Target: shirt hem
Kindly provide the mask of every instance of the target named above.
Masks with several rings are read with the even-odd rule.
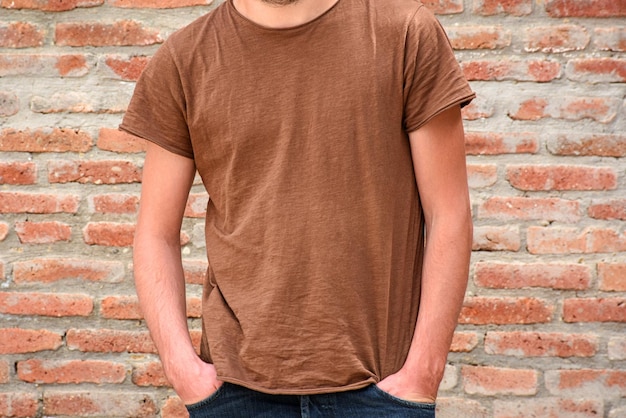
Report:
[[[426,124],[438,115],[456,105],[460,105],[462,108],[469,104],[477,95],[473,92],[470,93],[455,99],[451,101],[447,104],[441,107],[437,110],[432,113],[427,117],[423,120],[416,124],[406,128],[406,132],[409,133],[413,132],[417,130]]]
[[[217,379],[226,382],[237,385],[242,386],[255,391],[273,395],[312,395],[343,392],[361,389],[371,385],[377,383],[377,379],[373,376],[363,381],[343,386],[323,387],[294,389],[293,387],[285,388],[268,388],[263,386],[250,383],[236,378],[221,376],[218,374]]]
[[[193,159],[194,155],[186,152],[182,150],[168,145],[159,140],[152,137],[148,134],[135,130],[131,127],[126,126],[125,124],[121,124],[118,128],[120,130],[128,133],[139,138],[149,141],[155,144],[168,151],[186,158]]]

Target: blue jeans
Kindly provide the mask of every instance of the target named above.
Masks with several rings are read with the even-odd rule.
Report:
[[[352,391],[313,395],[271,395],[251,390],[244,387],[228,383],[224,383],[217,391],[208,398],[200,402],[187,406],[191,418],[340,418],[365,418],[369,417],[400,418],[435,418],[435,404],[412,402],[397,398],[383,391],[374,385],[361,389]]]

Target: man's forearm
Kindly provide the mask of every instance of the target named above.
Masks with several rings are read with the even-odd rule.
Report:
[[[180,247],[178,241],[174,244],[152,236],[139,230],[135,238],[134,258],[135,280],[136,288],[143,314],[164,366],[166,374],[170,375],[174,372],[173,368],[179,361],[195,354],[187,326],[185,286],[180,253]]]
[[[405,366],[409,370],[424,377],[428,376],[433,379],[441,379],[466,289],[467,284],[472,237],[472,229],[471,216],[467,207],[467,211],[460,211],[456,214],[441,217],[433,220],[427,226],[427,233],[422,280],[421,300],[415,332]]]
[[[219,387],[221,383],[217,380],[216,371],[213,365],[203,362],[197,354],[191,340],[187,324],[185,287],[178,236],[165,240],[153,236],[148,231],[144,236],[141,230],[136,233],[134,262],[136,288],[145,319],[161,359],[166,376],[184,403],[195,403],[205,398]]]

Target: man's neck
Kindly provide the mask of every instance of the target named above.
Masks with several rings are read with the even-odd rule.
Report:
[[[287,5],[279,5],[261,0],[233,0],[234,7],[244,16],[248,19],[262,26],[273,28],[286,28],[293,27],[304,24],[315,19],[331,8],[339,0],[299,0]]]

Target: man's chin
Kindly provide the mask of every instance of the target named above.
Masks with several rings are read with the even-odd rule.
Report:
[[[285,6],[293,4],[298,2],[300,0],[260,0],[263,1],[265,3],[275,6]]]

